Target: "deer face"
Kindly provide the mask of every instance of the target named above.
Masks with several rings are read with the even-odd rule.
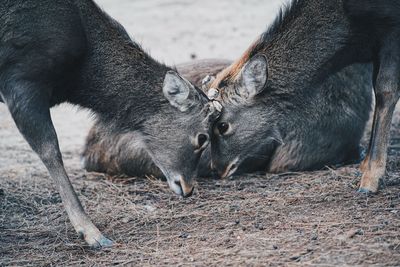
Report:
[[[147,151],[154,162],[158,166],[165,176],[171,189],[176,193],[183,196],[191,196],[194,186],[194,179],[197,174],[197,166],[199,162],[201,154],[210,142],[211,130],[211,126],[213,122],[219,116],[220,112],[213,103],[205,95],[186,80],[174,72],[171,71],[166,74],[163,87],[163,93],[170,105],[164,105],[165,109],[151,119],[147,120],[142,131],[142,139]]]
[[[266,86],[267,80],[267,62],[265,56],[256,56],[244,65],[235,79],[224,84],[222,88],[218,88],[225,94],[222,101],[223,107],[223,112],[213,126],[213,133],[211,145],[212,168],[216,170],[221,177],[228,177],[236,172],[241,164],[245,161],[253,158],[258,160],[250,160],[254,163],[265,157],[267,151],[272,150],[277,141],[281,139],[280,134],[275,125],[278,118],[278,114],[272,105],[266,105],[264,101],[258,97],[263,91]]]

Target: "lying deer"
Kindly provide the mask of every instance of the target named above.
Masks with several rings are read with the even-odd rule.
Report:
[[[110,133],[116,132],[125,134],[130,137],[135,146],[143,149],[167,179],[170,186],[178,195],[189,196],[193,190],[193,180],[201,153],[209,143],[210,125],[219,112],[203,93],[183,78],[173,69],[157,62],[144,52],[138,44],[132,41],[122,26],[98,8],[92,0],[44,0],[40,1],[28,0],[3,1],[0,7],[0,21],[2,26],[0,32],[0,100],[6,104],[19,130],[46,166],[58,189],[72,225],[90,246],[97,247],[109,246],[113,243],[103,235],[88,217],[75,193],[65,170],[56,135],[50,116],[49,108],[63,102],[68,102],[91,110]]]
[[[242,140],[240,134],[232,135],[230,143],[231,151],[245,158],[245,163],[240,165],[237,171],[242,172],[264,171],[275,172],[309,170],[318,169],[328,165],[352,163],[360,159],[359,143],[368,118],[368,111],[371,106],[372,85],[369,78],[371,74],[371,66],[365,65],[355,65],[346,68],[337,73],[333,74],[315,90],[315,94],[299,95],[287,95],[287,108],[282,101],[281,106],[277,105],[279,98],[274,99],[253,109],[253,107],[244,105],[225,106],[222,119],[230,116],[231,108],[236,107],[236,113],[231,115],[235,121],[231,122],[249,129],[247,139]],[[134,145],[129,136],[123,133],[110,133],[101,122],[96,122],[88,134],[84,151],[82,155],[84,168],[89,171],[103,172],[113,175],[121,175],[136,176],[153,175],[157,177],[163,177],[162,173],[152,161],[145,151]],[[178,71],[191,82],[198,86],[202,86],[202,78],[208,75],[214,76],[230,64],[230,61],[216,60],[199,60],[177,66]],[[199,176],[207,177],[211,175],[210,160],[210,150],[208,146],[202,155],[199,165]],[[268,127],[258,128],[254,126],[261,117],[265,117]],[[270,147],[254,145],[262,143],[264,139],[281,141],[271,143]],[[274,113],[281,113],[281,109],[288,108],[281,117],[274,117]],[[271,131],[271,125],[280,127]],[[278,137],[270,133],[280,133]],[[336,114],[343,114],[342,118]]]
[[[216,124],[212,141],[212,149],[213,167],[224,177],[232,175],[240,165],[244,164],[248,156],[256,155],[271,147],[278,150],[267,164],[272,165],[277,161],[284,161],[293,166],[297,164],[286,160],[287,150],[278,151],[288,145],[285,140],[290,139],[294,131],[288,131],[293,125],[284,126],[288,117],[295,118],[303,128],[303,132],[319,148],[323,134],[337,135],[336,128],[324,127],[332,120],[340,124],[342,120],[355,119],[336,141],[351,144],[358,140],[365,121],[366,116],[369,112],[369,99],[363,98],[364,91],[344,91],[334,97],[322,97],[321,86],[334,74],[353,63],[372,63],[373,71],[368,75],[373,84],[376,101],[373,126],[369,148],[366,156],[361,165],[362,176],[359,192],[377,192],[380,178],[385,174],[389,131],[393,111],[399,97],[400,55],[400,2],[385,0],[367,0],[363,1],[347,0],[294,0],[278,17],[270,28],[246,51],[242,57],[221,73],[210,86],[220,91],[220,98],[224,103],[223,115]],[[323,120],[315,123],[320,110],[328,109],[332,105],[337,105],[338,109]],[[350,96],[354,102],[351,108],[340,105]],[[319,109],[307,101],[311,97],[315,97],[319,104]],[[294,153],[301,147],[293,143],[289,152]],[[334,150],[335,143],[323,148],[327,151]],[[314,129],[321,129],[318,135],[314,134]],[[354,115],[354,108],[358,110],[358,115]],[[267,110],[266,106],[275,108]],[[264,136],[268,130],[270,135]]]

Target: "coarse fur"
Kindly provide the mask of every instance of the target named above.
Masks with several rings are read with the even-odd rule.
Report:
[[[0,6],[0,97],[8,107],[18,128],[33,149],[39,156],[47,168],[59,191],[70,220],[77,232],[83,236],[88,244],[95,247],[110,246],[112,242],[104,237],[85,213],[76,195],[65,171],[55,131],[50,118],[49,108],[63,102],[69,102],[91,110],[97,118],[111,132],[125,133],[135,137],[135,144],[145,150],[167,178],[170,187],[179,195],[190,196],[193,190],[193,181],[200,156],[208,143],[211,121],[218,114],[203,93],[180,76],[174,69],[156,61],[144,52],[139,45],[132,40],[121,25],[107,15],[91,0],[45,0],[41,1],[25,0],[4,0]]]
[[[128,133],[110,132],[107,127],[108,126],[97,120],[87,135],[85,146],[82,155],[82,163],[84,168],[88,171],[100,172],[112,175],[118,175],[139,176],[152,175],[156,177],[163,177],[164,175],[151,159],[146,151],[135,143],[135,137]],[[233,62],[229,60],[217,59],[203,59],[180,64],[175,67],[179,73],[189,81],[196,86],[201,87],[203,78],[207,75],[214,76]],[[211,175],[210,160],[210,150],[207,146],[201,157],[198,167],[198,175],[203,177]]]
[[[370,78],[371,72],[371,65],[357,64],[348,67],[330,76],[314,94],[295,96],[290,101],[296,100],[295,109],[289,111],[295,115],[285,117],[283,122],[279,123],[282,127],[279,131],[287,133],[279,146],[271,146],[270,150],[264,150],[262,154],[252,156],[239,168],[238,172],[267,171],[276,172],[310,170],[319,169],[328,165],[344,164],[358,161],[360,156],[359,142],[368,117],[367,109],[371,106],[372,86]],[[85,169],[89,171],[103,172],[112,175],[144,176],[150,174],[157,177],[163,176],[159,169],[155,166],[144,150],[134,146],[130,134],[111,134],[101,123],[96,122],[88,134],[82,157]],[[202,77],[209,75],[215,75],[225,67],[229,66],[229,61],[215,59],[217,60],[201,60],[177,65],[178,71],[191,82],[197,86],[201,86]],[[199,165],[198,174],[205,177],[213,175],[210,166],[210,151],[209,146],[202,155]],[[336,114],[344,114],[340,117]]]
[[[269,171],[297,169],[299,163],[287,161],[287,150],[283,149],[291,138],[293,132],[287,122],[306,120],[315,121],[316,109],[306,101],[311,97],[316,97],[320,103],[327,103],[333,100],[337,105],[345,99],[346,94],[330,98],[321,97],[321,85],[334,74],[346,67],[356,63],[373,64],[373,70],[369,75],[375,90],[376,104],[373,130],[369,151],[361,167],[363,174],[360,190],[366,192],[377,192],[378,182],[385,172],[387,140],[392,112],[399,96],[398,87],[399,82],[400,36],[399,24],[400,12],[400,2],[386,0],[382,1],[374,0],[359,1],[349,0],[295,0],[281,12],[270,28],[235,62],[216,77],[211,86],[220,90],[221,94],[220,98],[224,103],[224,111],[215,127],[215,136],[212,141],[212,156],[214,168],[224,177],[231,175],[251,157],[262,158],[272,150],[281,149],[285,152],[266,158],[264,165]],[[365,92],[359,91],[358,97],[354,94],[358,109],[364,107],[365,115],[356,120],[344,135],[338,135],[337,144],[326,147],[334,151],[339,148],[336,155],[338,159],[352,151],[358,142],[365,124],[365,119],[370,110],[369,99],[365,100]],[[338,121],[348,119],[348,108],[331,115],[331,120]],[[319,129],[320,136],[333,135],[332,129],[320,127],[324,124],[321,120],[318,125],[309,124]],[[310,139],[315,141],[318,147],[320,138],[315,135],[309,135]],[[272,167],[277,161],[286,162],[279,168]],[[290,151],[298,150],[299,146],[294,143]],[[327,107],[321,104],[320,110]]]

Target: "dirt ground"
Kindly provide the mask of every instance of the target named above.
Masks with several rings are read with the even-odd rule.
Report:
[[[89,266],[130,265],[182,266],[259,265],[316,266],[400,266],[400,117],[397,113],[393,123],[388,172],[382,190],[376,195],[369,197],[355,193],[360,177],[356,165],[313,172],[250,175],[224,180],[199,179],[193,197],[186,199],[179,198],[172,193],[165,182],[150,178],[127,178],[109,177],[96,173],[86,173],[81,169],[79,155],[91,122],[86,112],[65,105],[55,108],[52,112],[67,170],[78,194],[91,218],[106,235],[117,243],[112,249],[91,250],[78,238],[69,222],[58,194],[44,167],[19,134],[4,105],[0,105],[0,266],[75,266],[81,264]],[[122,1],[100,0],[100,4],[124,25],[132,35],[157,58],[169,63],[188,61],[193,57],[202,58],[211,57],[236,58],[273,17],[280,1],[227,1],[186,1],[160,0]]]

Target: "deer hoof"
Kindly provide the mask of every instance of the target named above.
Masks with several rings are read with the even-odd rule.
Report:
[[[376,194],[376,191],[368,190],[370,189],[360,187],[357,192],[363,194],[367,195],[371,195]]]
[[[89,245],[91,248],[95,249],[108,248],[113,246],[113,242],[109,239],[102,235],[99,237],[95,238],[91,238],[90,240],[87,238],[85,238],[85,240]]]
[[[112,247],[113,245],[113,241],[112,241],[109,239],[103,236],[99,241],[99,245],[102,247]]]
[[[83,237],[83,238],[90,247],[94,249],[99,249],[103,248],[112,247],[113,246],[113,242],[109,239],[104,236],[101,232],[96,229],[93,231],[89,231],[85,233],[86,232],[80,231],[78,232],[79,236]]]

